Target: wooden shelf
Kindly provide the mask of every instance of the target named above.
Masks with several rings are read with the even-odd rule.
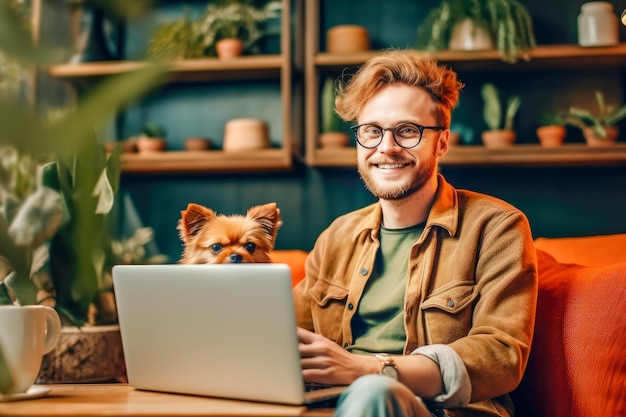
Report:
[[[540,45],[527,52],[526,59],[521,59],[515,63],[508,63],[502,60],[497,51],[442,51],[428,54],[441,62],[447,64],[457,71],[473,71],[496,70],[504,69],[509,70],[590,68],[595,67],[626,67],[626,42],[616,46],[598,47],[583,47],[573,44]],[[369,51],[358,53],[337,55],[339,54],[319,53],[314,55],[314,65],[333,71],[341,71],[347,66],[359,66],[382,51]]]
[[[216,58],[207,58],[179,61],[172,63],[171,71],[172,81],[187,82],[256,79],[279,79],[286,58],[281,55],[259,55],[255,56],[244,56],[239,58],[227,60],[220,60]],[[50,67],[50,76],[72,82],[83,82],[132,71],[150,64],[142,61],[103,61],[101,62],[90,62],[75,64],[65,64]]]
[[[441,166],[471,167],[496,166],[539,167],[566,166],[587,166],[626,165],[626,144],[616,144],[612,146],[600,147],[591,147],[585,144],[570,144],[555,148],[545,148],[539,145],[529,144],[521,144],[510,147],[494,149],[481,146],[457,146],[451,147],[448,153],[440,161]],[[353,146],[349,148],[320,148],[316,150],[314,157],[317,166],[324,167],[347,167],[354,168],[356,164],[356,150]]]
[[[303,7],[302,0],[291,1],[282,0],[280,39],[280,54],[248,55],[226,60],[210,57],[177,61],[170,64],[168,83],[213,83],[219,87],[224,81],[241,82],[271,81],[279,84],[281,106],[275,110],[280,113],[280,121],[283,137],[279,148],[241,152],[206,151],[198,152],[172,151],[147,154],[133,154],[127,153],[122,155],[122,170],[124,174],[174,174],[282,171],[291,169],[295,160],[300,152],[300,134],[294,127],[293,113],[298,113],[302,97],[301,89],[294,87],[294,61],[298,61],[298,56],[292,56],[292,43],[294,37],[301,38],[302,25],[292,25],[292,20],[300,21]],[[106,77],[137,70],[151,64],[147,61],[102,61],[57,65],[49,68],[50,76],[70,83],[79,90]],[[292,3],[296,7],[292,17]],[[235,118],[238,109],[233,109]]]
[[[262,150],[227,152],[214,150],[202,151],[171,151],[148,153],[122,153],[122,172],[126,174],[179,174],[202,173],[215,173],[257,171],[275,171],[288,170],[292,168],[293,157],[283,149],[266,149]]]

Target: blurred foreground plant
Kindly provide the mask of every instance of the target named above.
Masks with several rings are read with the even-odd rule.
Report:
[[[82,97],[74,108],[68,109],[54,119],[41,115],[33,106],[0,91],[0,142],[9,168],[0,180],[0,261],[6,268],[0,279],[0,304],[32,304],[45,301],[37,298],[38,290],[47,291],[54,299],[57,310],[74,325],[81,325],[88,321],[88,315],[100,292],[109,285],[105,268],[112,256],[109,215],[114,205],[120,174],[120,152],[117,148],[108,156],[94,134],[120,110],[161,84],[166,78],[167,66],[151,64],[141,69],[103,80]],[[46,71],[51,65],[68,58],[71,52],[34,44],[29,32],[25,30],[11,0],[0,0],[0,52],[29,71]],[[95,2],[122,10],[125,3],[132,3],[132,13],[137,14],[137,4],[146,2]]]

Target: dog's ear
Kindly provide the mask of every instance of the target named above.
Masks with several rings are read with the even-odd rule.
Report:
[[[261,225],[272,239],[272,243],[274,243],[278,230],[282,225],[282,221],[280,217],[280,209],[276,208],[276,203],[269,203],[264,205],[254,206],[248,209],[246,217],[261,224]]]
[[[216,218],[216,214],[213,210],[197,204],[189,203],[186,210],[181,211],[181,217],[178,223],[177,229],[178,229],[181,240],[185,241],[194,236],[210,221]]]

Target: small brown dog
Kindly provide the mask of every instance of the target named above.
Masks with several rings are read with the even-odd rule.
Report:
[[[181,217],[177,227],[181,239],[184,244],[184,250],[179,263],[188,264],[252,263],[272,263],[269,254],[274,247],[277,232],[282,223],[280,216],[280,212],[275,203],[271,203],[251,207],[247,212],[246,216],[240,215],[217,215],[213,210],[197,204],[189,203],[186,210],[181,211]]]

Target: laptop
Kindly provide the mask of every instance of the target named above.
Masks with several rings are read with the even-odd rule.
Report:
[[[291,290],[291,272],[287,264],[186,265],[178,264],[157,265],[116,265],[112,271],[118,311],[118,317],[129,384],[137,389],[294,405],[316,404],[337,398],[345,387],[326,387],[307,392],[302,378],[294,308]]]

